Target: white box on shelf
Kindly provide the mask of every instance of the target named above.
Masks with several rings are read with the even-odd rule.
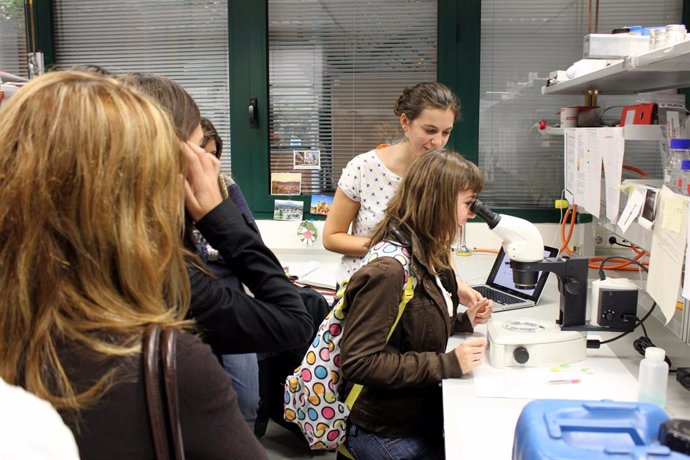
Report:
[[[568,80],[569,78],[566,71],[564,70],[558,70],[554,71],[549,72],[549,79],[552,79],[558,82]]]
[[[649,36],[637,36],[625,34],[590,34],[584,37],[583,50],[583,58],[614,59],[623,58],[636,53],[644,52],[649,50]]]

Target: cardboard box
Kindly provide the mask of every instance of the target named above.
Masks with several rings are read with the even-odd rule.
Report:
[[[590,34],[584,37],[583,54],[583,58],[612,59],[620,59],[636,53],[644,52],[649,50],[649,37],[624,34]]]

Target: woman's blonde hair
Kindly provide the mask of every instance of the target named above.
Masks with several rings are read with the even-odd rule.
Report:
[[[140,353],[141,333],[148,323],[183,325],[189,301],[189,282],[180,246],[183,210],[183,151],[168,116],[150,98],[109,78],[83,72],[52,72],[29,82],[0,112],[0,223],[0,377],[13,384],[19,384],[59,408],[77,410],[99,398],[112,382],[112,371],[90,387],[77,389],[70,380],[57,352],[61,344],[67,344],[108,357]]]
[[[483,187],[484,182],[481,172],[477,166],[457,153],[445,150],[436,150],[423,155],[414,162],[393,198],[389,201],[384,218],[376,227],[371,238],[370,247],[383,240],[394,240],[410,246],[415,259],[434,274],[442,269],[449,268],[449,251],[458,231],[457,212],[457,200],[460,193],[468,190],[478,194]]]

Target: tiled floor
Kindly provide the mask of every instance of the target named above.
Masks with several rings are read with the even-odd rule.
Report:
[[[261,444],[265,447],[270,460],[295,459],[333,460],[337,457],[335,453],[323,451],[310,451],[305,443],[301,442],[295,435],[282,427],[270,421],[268,425],[266,433],[260,440]]]

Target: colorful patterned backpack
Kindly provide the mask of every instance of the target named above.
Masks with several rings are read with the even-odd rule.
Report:
[[[344,443],[346,432],[346,420],[355,401],[362,389],[362,385],[355,384],[343,403],[340,392],[342,381],[340,362],[340,342],[345,319],[343,294],[347,283],[338,292],[338,302],[321,324],[315,337],[303,359],[302,364],[286,379],[284,415],[285,420],[297,424],[313,450],[325,449],[333,450]],[[405,270],[405,277],[402,289],[403,293],[396,319],[387,337],[388,342],[403,313],[405,307],[413,295],[416,282],[410,267],[411,257],[408,249],[390,241],[381,241],[371,248],[365,259],[367,264],[378,257],[392,257],[399,261]]]

